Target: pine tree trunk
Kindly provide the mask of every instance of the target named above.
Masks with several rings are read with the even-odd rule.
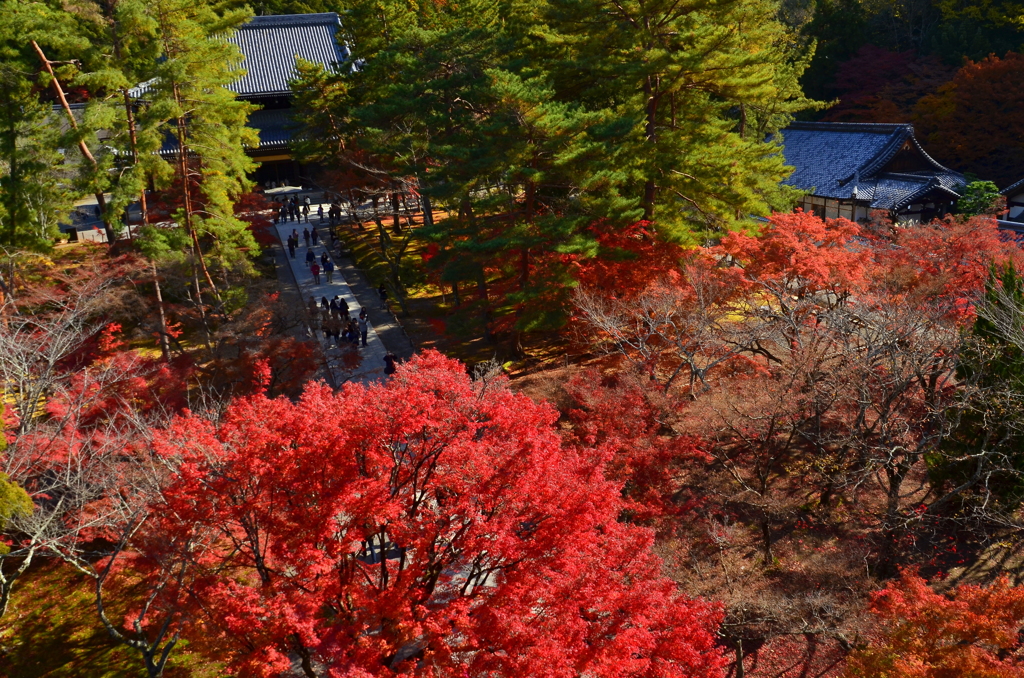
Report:
[[[198,261],[204,277],[219,305],[223,306],[223,302],[206,264],[200,245],[197,233],[193,226],[192,219],[192,212],[191,193],[189,183],[187,133],[187,124],[184,118],[179,117],[177,121],[177,128],[179,148],[179,170],[181,174],[184,206],[185,226],[192,241],[195,256]],[[177,85],[175,85],[174,90],[175,98],[180,107],[180,97]]]
[[[156,263],[152,260],[151,265],[154,277],[155,292],[157,303],[159,318],[160,343],[163,360],[166,362],[170,362],[170,353],[165,311]]]
[[[423,212],[423,225],[431,228],[434,224],[433,219],[431,202],[429,196],[421,193],[420,201]]]
[[[69,125],[72,130],[77,130],[78,126],[59,81],[56,77],[51,64],[37,43],[34,39],[31,44],[39,57],[45,69],[50,76],[53,87],[69,121]],[[101,190],[94,194],[97,200],[97,204],[104,224],[108,245],[113,246],[116,240],[116,235],[110,222],[111,216],[107,212],[105,197]],[[78,146],[83,156],[92,166],[94,171],[98,171],[98,164],[84,140],[79,139]]]
[[[659,95],[656,91],[656,87],[649,76],[644,85],[644,91],[647,98],[645,108],[645,137],[648,143],[654,146],[657,141],[657,110]],[[647,221],[653,221],[655,216],[656,186],[655,180],[652,176],[644,184],[643,206],[644,210],[643,219]],[[655,149],[650,148],[649,153],[653,154]]]

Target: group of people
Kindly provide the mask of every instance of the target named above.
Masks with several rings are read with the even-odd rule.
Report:
[[[275,219],[275,223],[280,223],[286,221],[305,221],[309,224],[309,218],[311,203],[309,196],[305,196],[301,202],[301,204],[297,196],[293,196],[289,199],[285,198],[279,208],[278,213]]]
[[[322,271],[325,275],[327,283],[332,283],[335,264],[329,255],[326,246],[318,259],[312,248],[317,246],[319,236],[317,230],[305,228],[302,235],[307,249],[305,258],[306,264],[313,276],[315,285],[321,283],[320,276]],[[287,238],[287,244],[290,256],[294,259],[296,251],[299,245],[299,235],[296,228]],[[332,232],[332,244],[335,239]]]
[[[313,332],[322,331],[326,342],[333,339],[337,347],[344,344],[367,347],[369,324],[366,308],[361,308],[356,318],[351,316],[346,302],[339,294],[330,299],[323,295],[319,303],[311,295],[308,306],[310,327]],[[287,244],[290,256],[294,259],[301,240],[307,249],[305,261],[313,276],[315,284],[319,285],[321,272],[325,275],[327,283],[332,283],[335,266],[325,246],[318,258],[314,251],[320,239],[317,228],[306,227],[300,235],[296,227],[288,237]],[[280,209],[277,222],[303,220],[309,223],[310,199],[307,195],[301,203],[294,197],[284,200]],[[332,226],[341,221],[341,207],[332,202],[327,213],[330,220],[331,246],[335,244],[337,237]],[[392,375],[397,369],[397,357],[389,351],[384,358],[385,374]],[[387,308],[388,293],[383,283],[378,290],[382,308]],[[318,222],[323,223],[324,211],[322,205],[317,205]]]
[[[315,332],[317,324],[323,332],[325,341],[329,341],[333,338],[337,346],[344,342],[349,344],[367,346],[369,324],[366,310],[361,308],[357,318],[351,318],[347,304],[343,298],[337,295],[329,300],[324,295],[318,305],[314,296],[310,296],[309,309],[311,324]]]

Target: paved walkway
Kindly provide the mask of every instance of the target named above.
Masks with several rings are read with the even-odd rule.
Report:
[[[329,300],[337,296],[346,303],[353,317],[358,316],[360,305],[340,270],[336,267],[332,283],[326,283],[326,273],[320,272],[320,285],[314,284],[314,279],[305,259],[308,250],[302,237],[303,228],[311,228],[318,221],[315,215],[317,205],[313,205],[312,224],[287,221],[273,225],[283,248],[284,256],[288,258],[287,239],[294,229],[299,232],[299,244],[294,259],[287,258],[305,307],[311,297],[319,303],[323,296]],[[333,383],[338,386],[348,381],[370,383],[384,378],[384,357],[387,351],[371,323],[368,331],[367,346],[356,349],[349,344],[337,347],[333,339],[327,341],[320,330],[312,330],[315,337],[324,349]],[[322,253],[326,251],[337,267],[337,259],[329,250],[329,242],[320,240],[316,246],[312,246],[318,264]],[[320,229],[320,236],[327,235],[326,229]]]

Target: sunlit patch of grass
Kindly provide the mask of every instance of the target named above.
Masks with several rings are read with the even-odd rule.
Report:
[[[32,569],[18,581],[8,613],[0,620],[0,674],[5,678],[130,678],[145,675],[145,668],[137,652],[117,643],[109,635],[97,617],[93,595],[92,581],[69,567],[56,563],[47,563]],[[225,675],[220,663],[190,651],[187,643],[182,642],[174,650],[164,675],[168,678],[213,678]]]

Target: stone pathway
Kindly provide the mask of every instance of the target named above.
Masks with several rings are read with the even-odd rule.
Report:
[[[285,221],[274,226],[295,280],[305,307],[312,296],[319,304],[322,297],[333,298],[338,295],[348,306],[351,315],[357,317],[360,305],[339,268],[337,258],[329,250],[329,243],[319,239],[317,246],[311,246],[318,264],[322,253],[326,251],[336,266],[332,282],[327,284],[325,272],[320,271],[320,285],[315,284],[314,279],[305,259],[308,250],[302,237],[303,228],[312,229],[317,222],[316,205],[312,205],[311,223]],[[327,341],[319,329],[312,332],[324,349],[333,383],[337,386],[349,381],[368,383],[384,379],[384,357],[387,351],[372,324],[372,316],[368,332],[367,346],[356,349],[347,343],[338,348],[332,339]],[[287,239],[294,229],[299,232],[299,245],[293,259],[288,256]],[[356,350],[360,359],[357,365],[350,367]],[[327,235],[326,229],[320,229],[320,236]]]

